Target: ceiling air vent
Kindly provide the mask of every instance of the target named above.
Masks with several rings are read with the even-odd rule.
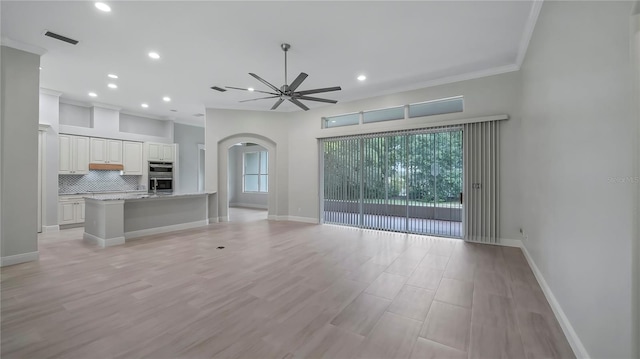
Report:
[[[205,115],[201,113],[197,113],[197,114],[192,115],[195,117],[202,117]]]
[[[213,87],[210,88],[212,89],[220,92],[224,92],[227,91],[227,90],[217,86],[213,86]]]
[[[79,41],[48,31],[46,31],[44,35],[73,45],[76,45]]]

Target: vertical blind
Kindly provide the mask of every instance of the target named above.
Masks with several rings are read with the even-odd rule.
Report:
[[[323,186],[321,208],[323,222],[372,229],[465,238],[470,241],[495,243],[499,237],[499,121],[492,121],[462,125],[322,139],[322,156]]]
[[[495,121],[464,124],[464,182],[465,204],[464,208],[465,240],[490,243],[496,243],[499,239],[500,218],[499,213],[499,122]]]
[[[462,126],[403,131],[325,139],[322,144],[323,154],[323,218],[325,223],[341,224],[363,228],[458,237],[462,237],[462,207],[460,200],[462,189]]]

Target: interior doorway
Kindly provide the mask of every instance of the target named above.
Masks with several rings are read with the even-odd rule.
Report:
[[[269,181],[269,152],[267,148],[252,142],[242,142],[229,147],[228,152],[228,220],[243,222],[268,219]]]

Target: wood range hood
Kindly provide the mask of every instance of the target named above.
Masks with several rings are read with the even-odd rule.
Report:
[[[125,168],[122,164],[114,164],[94,163],[90,163],[89,165],[89,169],[92,170],[112,170],[121,171]]]

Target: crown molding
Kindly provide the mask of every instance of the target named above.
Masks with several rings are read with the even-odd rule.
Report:
[[[9,37],[2,37],[0,41],[1,45],[9,47],[34,54],[41,56],[45,54],[47,50],[43,48],[38,46],[32,45],[8,38]]]
[[[524,61],[529,44],[534,32],[535,28],[544,0],[537,0],[533,2],[532,7],[522,36],[516,60],[516,64],[519,69]]]
[[[87,107],[88,108],[92,106],[91,104],[83,101],[74,100],[66,98],[60,97],[59,102],[65,104],[83,107]]]
[[[91,106],[94,107],[111,110],[120,111],[121,111],[121,107],[114,106],[112,105],[94,102],[90,102]]]
[[[122,114],[138,117],[156,120],[163,121],[173,121],[173,118],[156,116],[148,114],[143,114],[136,112],[124,109],[120,110],[121,115]]]
[[[59,97],[63,94],[62,93],[54,90],[44,88],[40,88],[40,90],[39,90],[41,94],[51,95],[54,96]]]

